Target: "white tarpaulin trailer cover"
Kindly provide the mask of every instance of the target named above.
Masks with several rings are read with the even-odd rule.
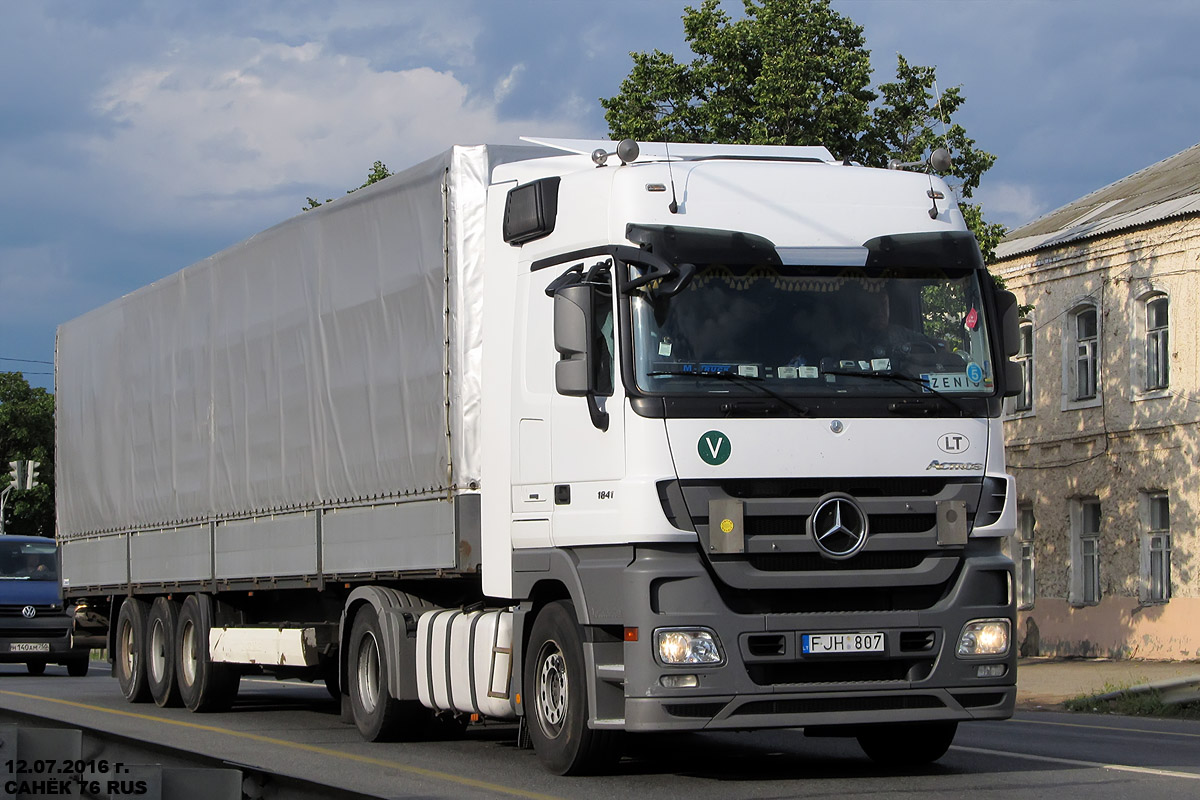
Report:
[[[56,346],[57,504],[60,538],[221,518],[397,498],[435,498],[478,486],[480,467],[478,424],[485,208],[490,171],[495,164],[553,154],[542,147],[459,147],[376,184],[291,219],[228,249],[60,327]]]

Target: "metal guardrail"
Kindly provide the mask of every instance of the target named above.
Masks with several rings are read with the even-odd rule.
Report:
[[[1128,697],[1146,694],[1155,694],[1161,702],[1167,705],[1178,705],[1196,702],[1200,702],[1200,677],[1187,677],[1136,686],[1109,692],[1090,698],[1096,701],[1108,701]]]

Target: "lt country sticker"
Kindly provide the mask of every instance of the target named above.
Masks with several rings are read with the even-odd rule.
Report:
[[[728,437],[722,432],[716,430],[712,430],[703,434],[699,439],[697,447],[700,458],[707,464],[714,466],[718,466],[726,462],[731,454],[731,444]]]

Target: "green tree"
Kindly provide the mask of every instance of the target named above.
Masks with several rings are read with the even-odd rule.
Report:
[[[20,372],[0,372],[0,480],[0,484],[8,485],[9,461],[39,460],[39,485],[31,490],[15,490],[10,493],[5,509],[6,517],[5,532],[9,534],[55,536],[54,482],[54,397],[44,389],[31,386]]]
[[[773,145],[823,144],[840,157],[883,168],[889,160],[920,161],[936,147],[945,147],[953,154],[952,180],[962,200],[970,197],[996,156],[981,150],[952,117],[965,101],[959,86],[935,94],[935,68],[912,65],[899,55],[896,80],[872,88],[870,58],[861,26],[830,8],[829,0],[743,0],[746,16],[734,21],[720,8],[720,0],[704,0],[698,8],[686,7],[683,19],[685,37],[695,58],[685,64],[666,52],[632,53],[633,67],[616,96],[601,99],[612,137],[657,141],[701,141]],[[1004,230],[1003,226],[985,223],[980,206],[962,203],[964,215],[989,261]]]
[[[373,164],[368,173],[367,180],[361,185],[346,192],[348,194],[387,178],[395,173],[391,173],[383,162],[377,160]],[[312,197],[305,197],[308,205],[301,210],[306,211],[320,206],[324,204]],[[325,203],[332,202],[332,199],[326,199]]]

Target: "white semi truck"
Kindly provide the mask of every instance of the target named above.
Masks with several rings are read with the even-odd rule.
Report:
[[[836,159],[824,148],[536,140],[531,146],[463,146],[300,216],[61,326],[57,346],[57,504],[65,593],[76,605],[76,641],[108,648],[125,698],[204,711],[229,707],[246,673],[324,679],[367,740],[416,738],[481,719],[515,719],[547,770],[563,774],[603,769],[629,734],[802,726],[811,735],[855,736],[872,759],[912,764],[942,756],[961,721],[1010,717],[1015,695],[1013,577],[1002,543],[1014,529],[1014,487],[1005,470],[1000,419],[1003,397],[1015,392],[1016,299],[996,289],[947,186],[932,174],[872,169]]]

